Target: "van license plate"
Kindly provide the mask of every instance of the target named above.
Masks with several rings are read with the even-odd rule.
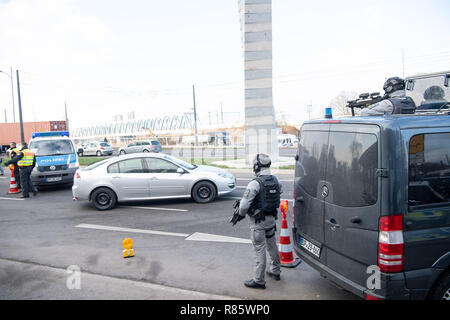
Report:
[[[62,177],[49,177],[51,178],[47,178],[46,181],[48,182],[52,182],[61,181],[62,179]]]
[[[316,256],[316,257],[320,258],[320,252],[321,248],[313,244],[309,241],[304,238],[300,238],[300,243],[302,248]]]

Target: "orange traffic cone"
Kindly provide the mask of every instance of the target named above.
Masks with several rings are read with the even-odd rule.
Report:
[[[282,200],[280,205],[280,209],[282,212],[282,223],[280,235],[279,249],[281,266],[284,267],[294,268],[301,263],[301,260],[293,255],[292,244],[291,244],[289,231],[286,217],[286,213],[288,208],[288,200]]]
[[[10,186],[10,188],[8,194],[14,194],[19,193],[14,175],[14,165],[10,165],[9,167],[11,171]]]

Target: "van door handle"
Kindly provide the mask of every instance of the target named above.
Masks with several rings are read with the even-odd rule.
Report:
[[[354,216],[356,217],[352,217],[350,220],[351,224],[352,223],[358,224],[361,223],[361,218],[358,216]]]
[[[115,179],[119,179],[121,177],[119,176],[114,176],[111,178]]]
[[[300,197],[296,197],[295,200],[295,201],[300,202],[304,203],[302,202],[304,202],[304,197],[302,196],[298,196]]]
[[[335,219],[333,218],[329,220],[325,220],[325,222],[331,225],[331,229],[334,230],[337,228],[340,228],[340,225],[336,223]]]

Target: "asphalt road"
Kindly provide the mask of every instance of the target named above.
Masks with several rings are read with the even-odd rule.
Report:
[[[352,294],[338,288],[303,262],[294,269],[282,268],[282,281],[277,282],[270,278],[266,279],[267,290],[255,290],[244,287],[243,281],[252,277],[253,250],[249,240],[249,222],[246,218],[233,227],[228,222],[232,213],[233,198],[241,197],[252,175],[246,171],[239,170],[235,172],[239,188],[232,194],[209,204],[197,204],[190,200],[153,201],[123,204],[111,211],[99,212],[88,203],[72,201],[71,188],[56,188],[43,190],[34,198],[19,200],[19,195],[5,195],[9,188],[9,178],[0,178],[0,236],[0,299],[240,299],[359,299]],[[283,185],[285,199],[292,199],[292,172],[277,175]],[[122,240],[130,236],[134,242],[135,257],[126,259],[122,257]],[[74,270],[80,270],[79,282],[76,273],[66,272],[69,266]],[[291,228],[291,202],[287,221]],[[233,237],[216,242],[218,236]],[[279,218],[277,235],[278,239],[281,222]],[[99,230],[110,226],[113,230]]]

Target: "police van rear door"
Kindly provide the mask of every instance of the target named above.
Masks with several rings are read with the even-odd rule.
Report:
[[[353,124],[335,123],[330,125],[325,180],[320,188],[325,200],[324,209],[324,244],[327,249],[327,267],[365,288],[368,276],[367,269],[370,265],[377,266],[378,234],[379,219],[381,212],[380,198],[381,190],[381,178],[376,174],[381,162],[380,135],[380,126],[369,124]]]
[[[324,123],[319,124],[303,124],[298,147],[298,157],[296,161],[294,187],[294,212],[295,226],[297,231],[294,236],[295,246],[312,257],[318,260],[323,264],[326,264],[326,248],[323,246],[324,242],[324,200],[320,189],[325,179],[326,161],[328,146],[328,137],[330,124]]]

